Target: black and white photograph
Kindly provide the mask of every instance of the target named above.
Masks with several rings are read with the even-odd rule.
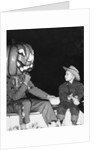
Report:
[[[1,130],[1,138],[2,148],[16,148],[34,146],[38,146],[58,144],[71,143],[79,142],[88,141],[89,137],[89,14],[88,10],[54,10],[50,11],[45,10],[45,11],[12,12],[7,12],[2,14],[1,35],[2,38],[1,43],[2,50],[1,53],[1,61],[2,63],[1,68],[2,72],[1,77],[2,92],[1,99],[3,99],[0,104]]]
[[[78,26],[76,27],[48,28],[40,29],[8,30],[7,33],[7,130],[19,130],[39,128],[48,127],[57,127],[71,125],[84,125],[84,26]]]

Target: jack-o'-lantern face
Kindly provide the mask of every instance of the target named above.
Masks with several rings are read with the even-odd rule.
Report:
[[[8,57],[7,60],[7,72],[9,75],[13,75],[14,76],[22,74],[23,72],[27,72],[31,71],[33,67],[34,57],[34,52],[32,48],[29,44],[20,44],[16,45],[8,46],[7,57]]]

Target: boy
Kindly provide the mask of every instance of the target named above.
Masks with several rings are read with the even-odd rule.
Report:
[[[84,89],[83,84],[78,81],[80,81],[80,77],[79,72],[74,66],[70,66],[69,68],[65,67],[62,68],[65,70],[65,82],[61,85],[59,87],[59,92],[60,104],[58,106],[57,112],[57,116],[61,123],[62,123],[65,117],[65,114],[68,108],[70,109],[71,115],[71,121],[73,125],[76,125],[78,120],[79,113],[79,109],[78,106],[80,103],[80,101],[84,94]]]

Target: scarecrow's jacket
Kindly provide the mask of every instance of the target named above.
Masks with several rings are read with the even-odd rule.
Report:
[[[20,100],[21,99],[26,98],[26,93],[28,92],[35,96],[40,97],[38,98],[46,99],[48,94],[42,90],[36,87],[36,85],[35,87],[33,83],[31,83],[32,86],[29,90],[28,88],[23,82],[21,86],[19,89],[16,89],[14,85],[13,84],[9,78],[7,81],[7,103],[8,103],[12,101]]]

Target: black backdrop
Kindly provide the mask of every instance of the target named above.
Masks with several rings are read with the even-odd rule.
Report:
[[[84,27],[82,26],[80,27],[74,27],[50,28],[34,29],[8,30],[7,33],[7,45],[12,44],[12,42],[15,42],[16,44],[21,42],[30,44],[34,50],[35,56],[34,65],[33,69],[30,73],[32,78],[31,78],[34,84],[39,88],[53,95],[58,96],[58,86],[64,82],[64,78],[65,72],[61,66],[65,66],[70,67],[68,66],[73,65],[79,70],[81,78],[81,81],[84,85]]]

